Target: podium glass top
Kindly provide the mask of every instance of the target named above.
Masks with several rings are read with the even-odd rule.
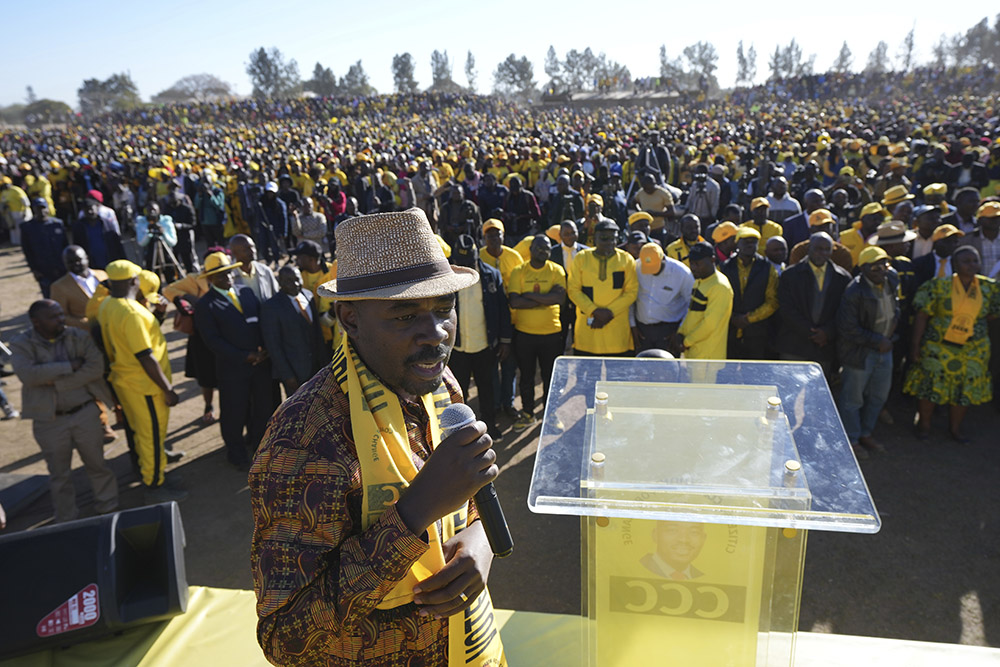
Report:
[[[561,357],[555,362],[528,500],[530,510],[541,513],[689,521],[872,533],[879,531],[880,520],[849,443],[821,368],[812,363]]]

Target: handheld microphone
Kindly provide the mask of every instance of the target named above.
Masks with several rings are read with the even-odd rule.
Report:
[[[502,558],[512,554],[513,543],[494,485],[490,482],[477,491],[474,497],[481,521],[492,551],[497,558]],[[440,416],[441,436],[444,440],[459,429],[474,422],[477,418],[474,412],[467,404],[453,404],[446,407]]]

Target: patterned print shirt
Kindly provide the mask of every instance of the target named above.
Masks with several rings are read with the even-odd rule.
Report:
[[[328,365],[280,407],[272,419],[248,477],[255,528],[251,549],[251,565],[257,599],[258,639],[268,660],[275,664],[386,667],[447,664],[448,620],[419,616],[413,603],[387,610],[375,608],[428,548],[426,537],[411,534],[392,505],[368,530],[361,531],[362,484],[360,466],[352,436],[349,402]],[[413,457],[418,470],[431,453],[428,417],[420,405],[401,401]],[[447,368],[444,377],[453,403],[461,402],[461,389]],[[473,502],[469,505],[469,524],[478,517]]]

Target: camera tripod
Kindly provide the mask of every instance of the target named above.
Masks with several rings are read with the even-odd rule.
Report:
[[[152,233],[149,245],[146,249],[146,263],[148,269],[159,276],[162,284],[166,284],[185,276],[184,270],[170,247],[158,233]]]

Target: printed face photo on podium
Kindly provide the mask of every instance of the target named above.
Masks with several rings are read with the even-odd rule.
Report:
[[[657,521],[652,529],[653,552],[645,554],[639,562],[648,570],[658,576],[679,580],[696,579],[704,574],[692,565],[693,561],[698,558],[705,544],[707,536],[704,524],[673,521]]]

